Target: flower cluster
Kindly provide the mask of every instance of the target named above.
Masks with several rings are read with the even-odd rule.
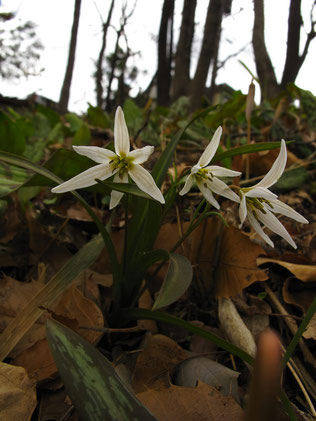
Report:
[[[273,243],[263,229],[262,225],[281,236],[292,246],[296,248],[294,241],[275,215],[275,213],[287,216],[301,223],[309,223],[306,219],[287,205],[277,199],[277,196],[268,189],[279,180],[285,168],[287,156],[285,141],[281,140],[281,147],[279,155],[270,170],[261,181],[252,187],[238,188],[238,195],[223,181],[218,177],[231,177],[240,176],[240,172],[209,164],[217,151],[223,129],[219,127],[197,163],[192,168],[179,195],[187,194],[195,182],[207,201],[217,209],[221,208],[213,194],[225,197],[239,204],[240,229],[247,217],[250,224],[263,240],[273,247]],[[131,151],[128,131],[122,110],[119,106],[115,114],[114,130],[114,146],[115,152],[103,148],[84,146],[72,146],[77,153],[88,157],[99,164],[89,169],[52,189],[52,193],[60,193],[91,186],[97,183],[97,179],[102,181],[114,175],[114,182],[128,183],[130,177],[139,188],[156,200],[163,204],[164,198],[149,172],[140,165],[146,161],[153,151],[154,147],[148,146]],[[124,193],[112,190],[110,201],[110,210],[118,205]]]

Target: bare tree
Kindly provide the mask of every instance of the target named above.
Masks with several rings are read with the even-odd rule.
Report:
[[[75,5],[73,22],[71,34],[71,38],[68,57],[68,61],[65,75],[60,97],[59,104],[59,111],[64,114],[67,110],[69,101],[70,89],[74,67],[76,46],[77,42],[77,36],[79,24],[80,12],[81,4],[81,0],[75,0]]]
[[[168,105],[170,99],[171,77],[171,69],[173,54],[173,21],[175,0],[164,0],[160,25],[158,40],[158,60],[157,83],[157,101],[159,105]]]
[[[107,32],[110,25],[115,0],[112,0],[110,6],[106,22],[102,24],[102,32],[103,34],[102,39],[102,43],[97,62],[96,67],[96,86],[97,102],[97,106],[101,107],[102,109],[103,103],[103,86],[102,82],[103,74],[103,67],[104,55],[106,47],[106,44]]]
[[[211,62],[215,55],[218,45],[221,28],[223,9],[223,0],[210,0],[209,2],[205,24],[203,38],[198,62],[194,77],[191,84],[191,110],[195,109],[199,107],[202,97],[204,93],[209,70]]]
[[[288,83],[294,82],[307,55],[310,43],[316,36],[315,28],[316,22],[313,18],[313,11],[316,4],[314,0],[310,15],[310,21],[311,27],[310,31],[307,35],[307,38],[301,55],[299,54],[300,38],[300,34],[303,23],[301,15],[301,0],[291,0],[289,14],[288,24],[287,47],[286,59],[281,84],[281,89],[285,89]]]
[[[262,98],[274,98],[280,94],[281,90],[285,89],[288,83],[294,82],[307,55],[310,44],[316,35],[315,28],[316,22],[312,18],[315,1],[311,11],[311,29],[307,36],[303,52],[300,56],[299,52],[300,38],[300,33],[303,22],[301,16],[301,0],[291,0],[289,14],[286,59],[281,83],[278,84],[275,74],[274,69],[265,45],[264,36],[264,0],[254,0],[254,10],[255,16],[252,41],[253,45],[256,67],[260,83]]]
[[[182,14],[182,20],[179,39],[176,52],[175,61],[175,68],[173,82],[173,98],[174,100],[183,95],[187,95],[189,93],[190,79],[191,52],[194,33],[194,22],[197,0],[185,0],[184,2]]]

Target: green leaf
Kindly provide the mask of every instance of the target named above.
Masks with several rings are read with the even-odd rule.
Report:
[[[98,184],[103,185],[111,190],[115,190],[123,193],[132,194],[132,195],[148,199],[155,200],[150,196],[146,193],[139,189],[137,185],[133,184],[125,183],[115,183],[106,181],[102,181],[97,179]]]
[[[132,394],[125,386],[120,379],[109,361],[93,346],[72,330],[55,321],[48,320],[46,326],[47,337],[49,345],[55,361],[68,393],[78,413],[79,418],[86,421],[96,421],[107,420],[111,421],[126,420],[152,421],[156,419]]]
[[[20,120],[15,120],[11,119],[8,115],[1,111],[0,112],[0,139],[1,149],[6,151],[20,155],[24,152],[26,143],[24,134],[23,129],[20,124]]]
[[[85,122],[76,115],[72,113],[67,113],[65,116],[66,121],[70,124],[69,125],[70,131],[74,133],[79,130],[84,123]]]
[[[30,177],[30,173],[16,166],[8,165],[4,163],[0,163],[0,197],[3,197],[11,193],[23,185],[23,183]]]
[[[86,244],[66,263],[34,297],[27,305],[26,307],[19,311],[1,334],[0,349],[0,361],[7,357],[14,347],[25,334],[45,311],[39,307],[50,308],[55,301],[81,272],[89,267],[98,257],[104,247],[104,243],[100,233]]]
[[[87,115],[88,122],[93,126],[105,129],[110,127],[110,121],[109,117],[101,108],[92,106],[93,105],[89,104]]]
[[[273,190],[278,191],[288,191],[297,189],[307,182],[309,178],[309,172],[303,167],[299,167],[297,168],[289,169],[285,171],[282,175],[282,176],[278,181],[273,187]]]
[[[222,152],[216,153],[211,162],[211,163],[215,162],[238,155],[248,154],[257,152],[262,151],[280,148],[281,142],[277,141],[279,142],[265,142],[253,144],[245,145],[233,148],[224,152]],[[293,142],[286,142],[288,144]]]
[[[169,265],[167,273],[157,297],[153,306],[153,310],[168,306],[179,299],[183,295],[190,285],[192,280],[193,272],[191,264],[188,259],[184,256],[178,254],[170,253]]]
[[[212,333],[189,322],[163,312],[144,309],[138,308],[132,309],[122,309],[120,315],[121,319],[130,320],[148,319],[153,320],[159,321],[181,327],[208,340],[213,343],[232,354],[240,358],[251,365],[253,366],[254,360],[249,354],[232,344],[218,336]]]
[[[90,145],[91,143],[91,133],[89,128],[84,122],[79,129],[76,132],[73,138],[72,143],[74,145]]]

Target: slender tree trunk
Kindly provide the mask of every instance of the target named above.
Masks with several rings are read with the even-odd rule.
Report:
[[[71,34],[71,38],[69,50],[68,61],[64,80],[62,88],[58,107],[61,114],[67,112],[69,100],[71,83],[72,79],[73,72],[75,59],[75,55],[77,40],[77,35],[78,31],[80,14],[81,0],[75,0],[74,16]]]
[[[191,86],[191,110],[197,109],[200,106],[202,97],[205,91],[206,83],[211,62],[215,55],[217,48],[217,41],[221,28],[223,12],[223,4],[222,0],[210,0],[209,2],[204,30],[202,45],[196,70]]]
[[[254,18],[253,36],[252,40],[254,52],[256,66],[257,72],[259,78],[261,89],[261,94],[262,98],[273,98],[277,96],[280,91],[271,61],[266,48],[264,37],[264,0],[254,0]]]
[[[96,84],[97,102],[97,106],[102,108],[103,104],[103,86],[102,82],[103,72],[102,63],[103,65],[104,56],[106,45],[106,40],[108,28],[110,24],[111,19],[114,6],[114,1],[116,0],[112,0],[108,14],[107,20],[106,21],[102,26],[103,34],[102,43],[97,63],[96,78]]]
[[[191,52],[194,33],[194,22],[197,0],[185,0],[184,2],[182,14],[182,20],[179,39],[175,59],[175,71],[173,81],[173,100],[175,100],[181,96],[189,94],[190,76]]]
[[[164,0],[158,40],[158,60],[157,83],[157,103],[160,105],[168,105],[170,101],[171,74],[172,52],[173,30],[173,17],[175,0]]]

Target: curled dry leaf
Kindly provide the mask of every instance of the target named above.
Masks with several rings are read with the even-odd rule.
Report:
[[[316,292],[315,290],[316,272],[316,265],[308,265],[298,264],[276,260],[277,259],[257,258],[258,264],[271,263],[276,263],[291,272],[294,276],[289,276],[285,281],[282,290],[282,294],[285,302],[300,308],[304,314],[305,314],[312,302]],[[314,315],[303,335],[307,339],[316,339],[316,315]]]
[[[234,371],[223,365],[204,356],[195,356],[184,361],[177,367],[174,379],[174,384],[183,387],[195,387],[199,381],[200,381],[214,387],[226,396],[232,396],[237,402],[239,401],[238,390],[238,384],[237,380],[240,373]]]
[[[0,362],[0,409],[1,419],[7,421],[25,420],[26,421],[30,420],[37,403],[36,394],[36,389],[34,384],[28,377],[26,370],[22,367],[14,366]]]
[[[215,388],[200,382],[196,388],[181,387],[172,385],[169,388],[161,390],[148,390],[142,393],[137,394],[136,397],[161,421],[184,421],[210,420],[233,421],[244,421],[244,413],[241,407],[235,401],[232,397],[228,397],[223,395]]]
[[[245,351],[253,357],[255,357],[256,351],[256,345],[253,337],[251,333],[247,327],[238,313],[234,304],[230,299],[223,298],[219,300],[218,307],[218,314],[221,325],[228,338],[232,343],[240,348]]]

